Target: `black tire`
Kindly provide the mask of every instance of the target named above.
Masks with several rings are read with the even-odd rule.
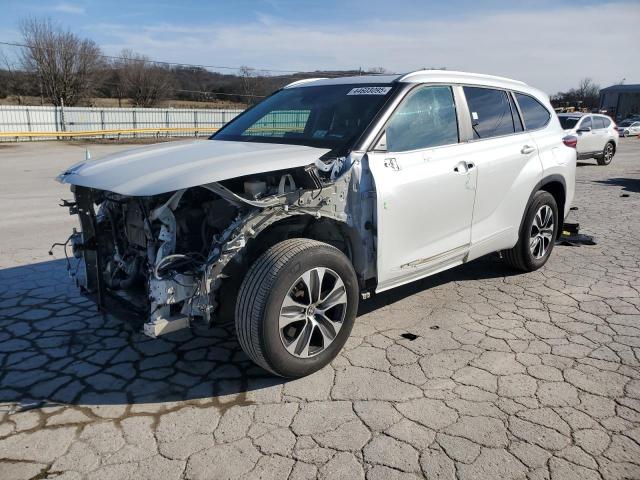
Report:
[[[342,252],[330,245],[318,241],[302,238],[285,240],[273,246],[257,259],[247,273],[239,290],[235,314],[236,333],[241,347],[251,360],[268,371],[280,376],[294,378],[311,374],[328,364],[340,351],[350,334],[357,312],[359,296],[358,280],[351,263]],[[346,299],[341,326],[332,342],[317,354],[304,358],[296,357],[286,349],[281,336],[279,321],[283,301],[303,273],[321,267],[328,269],[339,276],[345,287]]]
[[[549,192],[543,191],[537,191],[534,195],[533,200],[526,211],[520,232],[518,242],[512,249],[503,252],[503,257],[507,264],[516,269],[525,272],[529,272],[534,271],[540,268],[546,263],[553,249],[554,243],[557,236],[559,223],[558,208],[555,199]],[[530,247],[531,237],[535,219],[537,214],[544,206],[548,206],[552,212],[553,230],[551,240],[544,255],[540,258],[536,258]]]
[[[604,166],[610,164],[615,154],[615,146],[613,142],[608,142],[605,146],[601,155],[597,159],[598,165]]]

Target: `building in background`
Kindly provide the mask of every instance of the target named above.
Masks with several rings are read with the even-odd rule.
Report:
[[[635,114],[640,114],[640,84],[621,84],[604,88],[600,90],[600,110],[617,120],[621,120]]]

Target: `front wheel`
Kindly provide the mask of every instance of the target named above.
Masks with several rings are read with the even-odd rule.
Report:
[[[259,257],[249,270],[241,285],[236,306],[235,322],[238,339],[243,351],[258,365],[275,374],[286,377],[300,377],[310,374],[328,364],[339,352],[349,337],[357,311],[359,292],[357,277],[350,262],[343,253],[328,244],[308,239],[289,239],[276,244]]]
[[[514,247],[504,253],[505,261],[514,268],[527,272],[537,270],[545,264],[551,254],[557,234],[559,224],[558,207],[554,197],[548,191],[537,191],[525,214],[518,241]]]
[[[597,160],[599,165],[609,165],[613,158],[615,152],[615,148],[613,142],[608,142],[605,146],[601,155]]]

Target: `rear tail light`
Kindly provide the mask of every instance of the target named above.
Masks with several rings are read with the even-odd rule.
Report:
[[[577,148],[578,137],[571,135],[568,136],[566,136],[562,139],[564,144],[568,147],[573,148]]]

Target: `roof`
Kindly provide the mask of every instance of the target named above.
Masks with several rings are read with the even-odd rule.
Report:
[[[596,116],[610,118],[608,115],[598,113],[584,112],[564,112],[556,114],[559,117],[580,117],[589,115],[590,116]]]
[[[640,93],[640,84],[622,84],[618,85],[615,85],[604,88],[600,90],[600,92],[613,93]]]
[[[285,88],[331,85],[354,84],[379,84],[402,83],[458,83],[476,85],[490,86],[524,91],[533,90],[523,82],[503,77],[483,74],[444,70],[418,70],[411,73],[386,75],[368,75],[330,78],[308,79],[289,84]]]

